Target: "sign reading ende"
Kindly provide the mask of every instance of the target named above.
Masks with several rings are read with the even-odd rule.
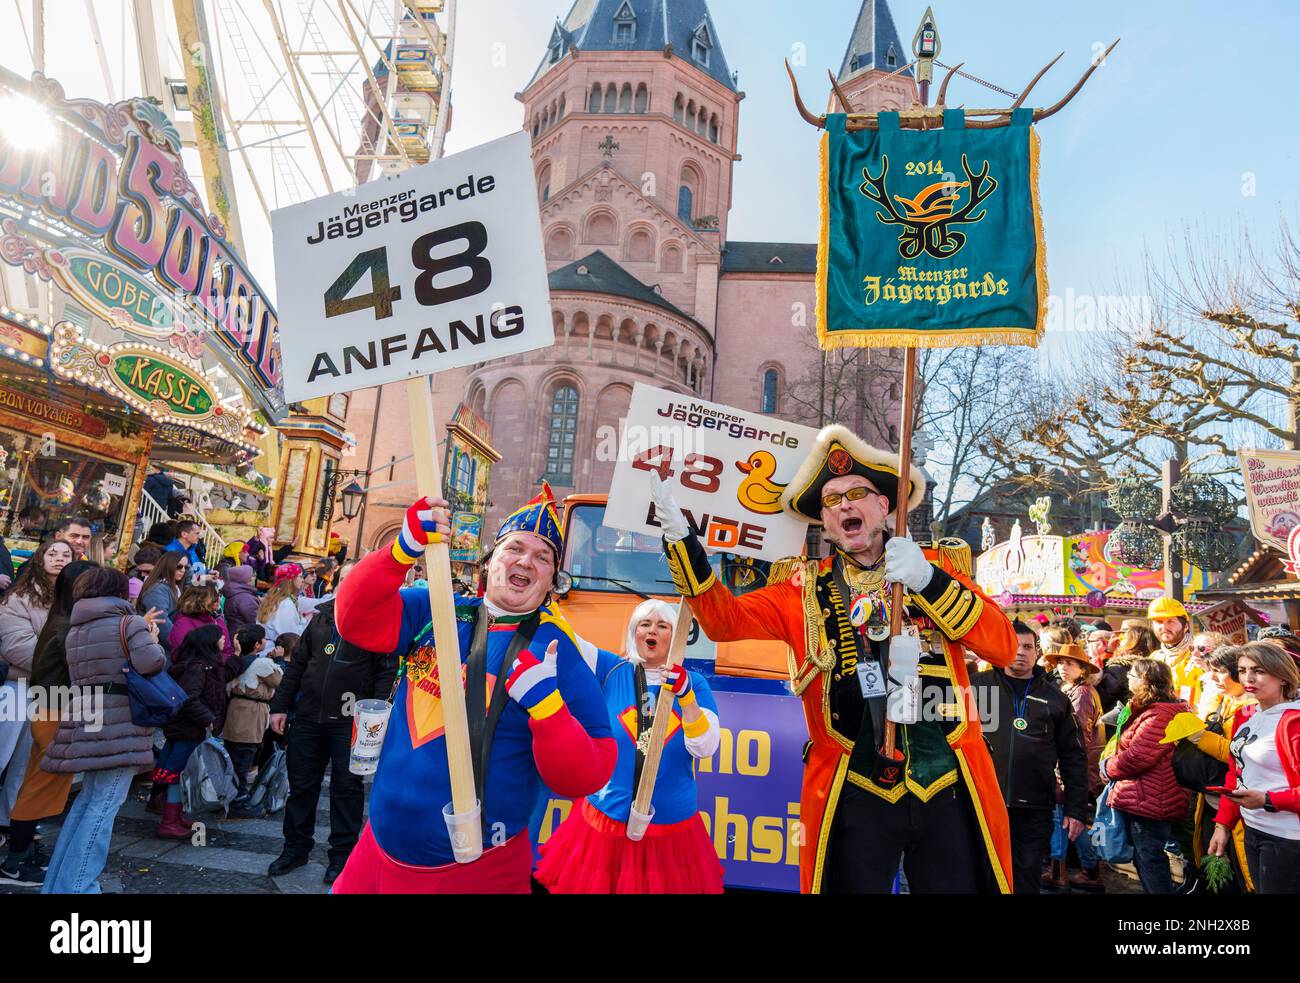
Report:
[[[359,389],[530,351],[554,344],[554,334],[529,138],[522,132],[355,189],[275,211],[272,216],[279,305],[287,313],[281,333],[286,398],[300,400]]]
[[[709,549],[769,561],[801,553],[808,526],[783,512],[779,497],[810,449],[817,434],[813,429],[640,384],[635,387],[620,441],[619,457],[610,490],[603,525],[621,530],[657,536],[661,534],[651,496],[651,472],[672,484],[673,493],[702,542]]]
[[[1258,541],[1285,554],[1288,548],[1288,538],[1292,530],[1300,525],[1300,451],[1250,450],[1238,450],[1238,458],[1244,474],[1246,494],[1253,534]]]

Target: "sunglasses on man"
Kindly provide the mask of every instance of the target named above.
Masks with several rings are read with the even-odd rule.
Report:
[[[836,508],[845,498],[849,501],[859,501],[872,494],[878,495],[883,494],[876,489],[869,486],[859,486],[850,489],[844,493],[834,493],[823,496],[822,505],[826,508]]]

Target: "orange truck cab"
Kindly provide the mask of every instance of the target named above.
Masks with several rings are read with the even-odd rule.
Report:
[[[700,810],[724,867],[727,888],[784,891],[798,891],[798,866],[802,837],[798,819],[803,747],[808,738],[801,704],[787,686],[788,648],[784,644],[764,641],[715,643],[695,624],[688,639],[687,666],[704,675],[717,700],[722,739],[717,754],[696,764]],[[652,596],[676,605],[678,601],[660,539],[603,526],[607,495],[574,495],[563,501],[564,551],[558,606],[577,634],[602,649],[624,655],[627,626],[636,605]],[[713,564],[721,580],[737,594],[765,585],[765,573],[746,561],[716,553]],[[533,841],[543,843],[571,808],[570,801],[552,797]]]

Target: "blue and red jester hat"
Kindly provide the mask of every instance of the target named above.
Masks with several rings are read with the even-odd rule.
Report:
[[[554,550],[557,570],[563,555],[563,539],[556,501],[548,482],[542,481],[542,492],[506,518],[499,529],[496,539],[497,544],[512,533],[523,532],[533,533],[547,540]]]

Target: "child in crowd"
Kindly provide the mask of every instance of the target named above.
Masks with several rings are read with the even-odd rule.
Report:
[[[221,613],[221,596],[216,587],[210,584],[185,586],[179,599],[168,642],[173,660],[189,633],[196,628],[204,626],[218,626],[223,637],[223,652],[226,659],[232,654],[233,648],[227,624]]]
[[[164,726],[163,733],[166,741],[153,776],[154,783],[166,786],[163,819],[156,833],[163,838],[190,839],[192,823],[181,813],[180,775],[192,753],[208,734],[222,733],[228,702],[226,685],[241,669],[240,659],[226,659],[224,625],[206,624],[191,629],[174,655],[171,673],[189,696],[178,715]]]
[[[241,675],[228,685],[230,701],[222,736],[234,766],[239,796],[232,805],[230,818],[257,818],[264,814],[262,810],[249,808],[247,799],[250,788],[248,773],[261,746],[269,721],[269,705],[284,673],[271,657],[271,647],[266,641],[265,629],[257,624],[243,627],[235,635],[236,652],[243,655],[258,653]]]

